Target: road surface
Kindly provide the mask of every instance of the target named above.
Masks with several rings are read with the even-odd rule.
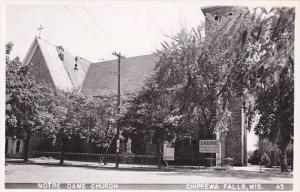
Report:
[[[119,183],[121,184],[126,183],[161,184],[170,184],[201,183],[292,183],[292,174],[284,175],[277,172],[259,173],[257,170],[250,167],[238,168],[228,171],[217,171],[202,169],[183,169],[178,168],[173,170],[166,170],[162,171],[142,169],[143,170],[131,169],[119,169],[117,170],[112,168],[76,167],[52,165],[20,164],[21,163],[8,163],[5,167],[5,179],[6,183],[37,183],[48,182],[71,183]]]

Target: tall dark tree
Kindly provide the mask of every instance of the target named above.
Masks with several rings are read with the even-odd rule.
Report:
[[[106,156],[111,145],[115,138],[117,131],[116,129],[117,115],[116,99],[115,95],[110,94],[108,95],[104,95],[96,97],[87,97],[85,102],[81,109],[81,117],[80,115],[81,126],[88,127],[87,134],[88,132],[87,140],[92,143],[105,149],[105,153],[104,162],[106,163],[107,159]]]
[[[48,130],[49,135],[53,137],[54,140],[60,143],[61,156],[60,157],[60,164],[64,163],[65,154],[67,145],[71,140],[75,136],[83,140],[88,136],[89,132],[89,128],[82,124],[81,119],[81,111],[86,101],[86,97],[75,90],[70,92],[66,92],[61,90],[57,90],[54,98],[55,100],[54,111],[52,111],[53,116],[52,120],[53,124],[50,130]]]
[[[258,134],[269,139],[273,143],[277,144],[281,151],[281,171],[284,172],[288,171],[287,166],[287,147],[293,137],[294,129],[294,49],[294,30],[295,12],[294,8],[274,8],[269,12],[265,12],[249,22],[249,26],[253,26],[247,28],[248,34],[246,40],[247,54],[243,61],[237,65],[238,70],[235,74],[235,81],[239,83],[250,97],[248,97],[248,103],[251,103],[249,108],[252,114],[258,114],[259,118],[255,131]]]
[[[164,141],[170,141],[174,140],[176,136],[183,136],[184,132],[179,125],[182,118],[182,116],[178,114],[178,110],[171,102],[168,95],[164,93],[165,91],[160,89],[151,82],[145,88],[135,95],[131,101],[129,101],[129,106],[126,111],[126,112],[121,118],[121,123],[123,127],[124,132],[131,134],[136,134],[145,136],[149,135],[152,140],[156,145],[156,149],[158,156],[158,166],[161,167],[162,147]]]

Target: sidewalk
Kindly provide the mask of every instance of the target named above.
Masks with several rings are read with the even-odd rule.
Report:
[[[85,167],[106,168],[110,169],[114,168],[115,170],[115,163],[107,163],[105,166],[104,163],[96,162],[92,162],[74,161],[64,160],[64,164],[60,165],[59,162],[61,162],[57,159],[50,158],[44,157],[40,157],[42,158],[31,158],[27,161],[29,162],[24,162],[23,159],[18,159],[8,158],[7,157],[5,161],[8,163],[29,164],[38,164],[45,165],[62,166]],[[119,164],[119,169],[134,169],[151,170],[163,170],[182,169],[195,169],[204,170],[208,171],[209,170],[213,171],[215,169],[213,167],[195,166],[170,166],[166,167],[162,162],[162,166],[161,169],[158,168],[158,165],[152,165],[132,164]]]
[[[118,170],[154,171],[162,171],[167,172],[171,171],[180,172],[185,172],[187,171],[195,173],[202,173],[219,172],[230,173],[228,172],[235,173],[244,173],[264,175],[268,176],[283,177],[293,177],[293,172],[287,173],[281,173],[279,168],[270,168],[262,167],[260,171],[260,166],[254,165],[249,165],[245,167],[231,167],[226,170],[216,170],[215,167],[193,166],[175,166],[171,165],[167,167],[163,164],[160,170],[157,165],[152,165],[130,164],[120,164],[118,169],[115,168],[115,163],[108,163],[105,165],[99,162],[93,162],[73,161],[65,160],[63,165],[60,165],[58,159],[49,158],[45,157],[39,158],[31,158],[28,162],[24,162],[23,159],[8,159],[4,160],[8,163],[6,166],[13,164],[26,164],[49,165],[53,166],[72,167],[79,167],[98,168]]]

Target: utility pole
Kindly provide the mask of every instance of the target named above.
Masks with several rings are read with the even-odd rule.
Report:
[[[122,53],[113,52],[112,54],[118,58],[118,82],[117,99],[117,114],[119,114],[120,110],[120,68],[121,58],[126,58],[120,54]],[[119,161],[120,145],[120,128],[119,119],[117,122],[117,128],[116,145],[116,168],[120,167],[119,166]]]

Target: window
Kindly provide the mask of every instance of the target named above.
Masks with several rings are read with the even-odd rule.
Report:
[[[232,13],[227,14],[230,16],[231,16],[234,14]]]
[[[219,20],[219,16],[217,15],[213,18],[217,21]]]
[[[19,140],[17,140],[16,145],[16,153],[19,153],[20,151],[21,141]]]

